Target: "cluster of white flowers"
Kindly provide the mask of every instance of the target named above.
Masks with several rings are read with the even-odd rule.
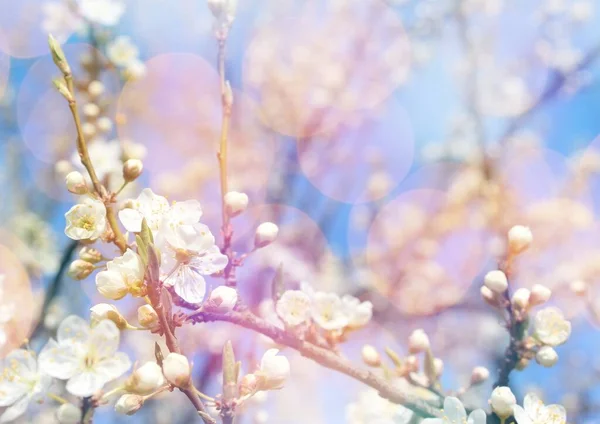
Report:
[[[492,393],[489,402],[494,413],[504,420],[512,415],[518,424],[566,424],[566,411],[564,407],[560,405],[545,405],[535,394],[531,393],[527,394],[524,399],[523,406],[518,405],[515,397],[509,387],[497,387]]]
[[[0,422],[13,421],[24,414],[30,402],[40,400],[49,395],[53,379],[67,380],[66,388],[68,392],[78,397],[86,397],[95,395],[108,383],[123,375],[132,364],[126,354],[117,351],[119,342],[119,331],[113,321],[103,320],[92,327],[80,317],[69,316],[58,327],[57,340],[51,339],[37,356],[32,350],[18,349],[13,351],[3,360],[3,370],[0,376],[0,407],[7,407],[0,418]],[[73,416],[73,404],[64,404],[58,411],[58,416]]]
[[[164,286],[171,287],[185,302],[198,303],[203,301],[206,293],[206,282],[204,277],[222,271],[228,263],[227,257],[221,253],[212,234],[207,226],[199,222],[203,212],[198,201],[192,200],[170,204],[166,198],[154,194],[151,189],[144,189],[137,199],[131,202],[130,207],[124,209],[119,212],[119,218],[128,232],[140,232],[144,218],[153,233],[156,246],[161,253],[160,273]],[[96,281],[98,285],[105,287],[118,287],[118,289],[105,297],[118,298],[124,296],[123,291],[129,277],[120,277],[114,274],[104,274],[107,280],[99,281],[100,273]],[[134,252],[126,253],[130,260],[137,264]],[[140,269],[134,276],[135,281],[145,273]]]
[[[325,331],[338,331],[358,329],[363,327],[371,320],[373,305],[368,301],[362,302],[353,296],[349,295],[340,296],[334,293],[328,293],[316,291],[307,283],[302,283],[301,290],[286,290],[277,302],[275,308],[277,314],[287,327],[295,327],[312,322]]]

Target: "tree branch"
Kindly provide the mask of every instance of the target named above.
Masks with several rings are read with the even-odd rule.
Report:
[[[188,316],[188,320],[194,323],[222,321],[232,323],[257,332],[269,337],[279,344],[287,346],[299,352],[304,356],[330,369],[336,370],[377,390],[382,397],[394,403],[402,405],[420,415],[426,417],[436,417],[440,415],[439,404],[433,405],[416,396],[405,393],[391,383],[368,370],[358,368],[348,360],[329,350],[298,338],[252,314],[249,310],[233,311],[222,313],[204,311],[200,310]]]

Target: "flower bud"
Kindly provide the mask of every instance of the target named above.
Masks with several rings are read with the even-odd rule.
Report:
[[[508,287],[508,281],[506,276],[504,272],[500,270],[492,270],[487,273],[484,278],[484,285],[488,288],[493,292],[500,294],[504,293]]]
[[[530,228],[520,225],[516,225],[511,228],[508,233],[508,248],[510,253],[514,254],[518,254],[528,249],[532,242],[533,238]]]
[[[238,298],[237,291],[233,288],[225,286],[220,286],[211,291],[209,298],[205,306],[210,309],[214,309],[222,312],[226,312],[232,310],[235,306],[237,302]]]
[[[537,284],[532,287],[529,299],[529,304],[532,306],[540,305],[546,303],[550,298],[552,293],[550,289],[540,284]]]
[[[493,411],[497,415],[502,419],[511,416],[513,413],[513,408],[516,404],[516,399],[510,388],[503,386],[494,389],[491,395],[489,402]]]
[[[240,382],[239,387],[240,396],[244,396],[252,394],[258,390],[259,381],[257,377],[253,374],[247,374],[242,378]]]
[[[88,88],[87,90],[89,95],[93,97],[97,97],[101,95],[105,90],[104,84],[100,81],[96,80],[89,82]]]
[[[245,193],[235,192],[237,191],[232,191],[225,194],[224,201],[227,213],[232,217],[234,217],[240,214],[245,211],[248,205],[249,201],[248,197]]]
[[[85,179],[81,173],[77,171],[73,171],[66,174],[65,181],[68,191],[74,194],[82,195],[88,192],[88,188]]]
[[[126,182],[130,182],[134,181],[141,175],[143,168],[143,164],[140,160],[136,159],[128,159],[123,166],[123,176]]]
[[[90,246],[85,246],[80,250],[79,255],[79,259],[83,260],[92,264],[95,264],[99,262],[103,259],[103,256],[97,249],[89,247]]]
[[[48,42],[53,60],[55,64],[63,74],[63,75],[67,75],[71,73],[71,70],[61,47],[57,40],[50,34],[48,37]]]
[[[156,312],[152,306],[148,304],[139,307],[137,313],[138,321],[141,326],[145,328],[151,328],[157,325],[158,321],[158,316]]]
[[[362,359],[365,364],[372,367],[379,367],[381,364],[381,358],[378,352],[373,346],[369,345],[363,345],[361,352]]]
[[[485,285],[480,288],[481,297],[482,295],[483,300],[491,306],[496,307],[498,306],[498,303],[495,294]]]
[[[260,390],[273,390],[282,388],[290,374],[290,365],[288,360],[286,357],[277,355],[279,351],[278,349],[270,349],[263,355],[260,366],[260,370],[256,374],[259,379],[259,384]]]
[[[548,368],[553,366],[557,363],[558,359],[558,355],[556,351],[552,347],[548,346],[543,346],[538,351],[535,358],[537,363],[543,366]]]
[[[413,331],[408,340],[409,344],[409,352],[413,354],[425,351],[430,348],[430,344],[429,339],[426,333],[422,329],[418,329]]]
[[[118,328],[122,330],[128,327],[128,323],[127,321],[114,305],[104,303],[100,303],[90,308],[91,315],[90,319],[93,326],[94,325],[103,320],[107,319],[114,322]]]
[[[265,222],[260,224],[256,230],[254,243],[256,248],[264,247],[276,240],[278,233],[279,229],[277,225],[273,223],[269,222]]]
[[[472,371],[471,378],[471,385],[475,385],[480,384],[484,382],[489,378],[490,374],[489,370],[486,368],[481,366],[477,366],[479,367],[475,367]]]
[[[153,392],[162,386],[165,381],[161,367],[155,362],[147,362],[132,373],[125,383],[125,389],[129,392],[141,395],[147,395]]]
[[[529,307],[530,291],[525,288],[520,288],[513,294],[511,302],[516,307],[523,310],[527,309]]]
[[[168,382],[175,386],[184,388],[189,385],[191,374],[191,368],[188,359],[181,354],[170,352],[164,360],[162,365],[163,369],[163,373]]]
[[[57,409],[56,414],[57,421],[61,424],[79,424],[81,420],[81,412],[80,408],[79,408],[74,405],[70,403],[64,403]]]
[[[69,267],[68,274],[72,279],[77,280],[82,280],[88,277],[95,269],[94,265],[86,261],[80,259],[76,259],[71,263]]]
[[[139,395],[131,394],[126,394],[121,396],[118,400],[115,405],[115,412],[127,415],[132,415],[141,409],[144,403],[144,397]]]

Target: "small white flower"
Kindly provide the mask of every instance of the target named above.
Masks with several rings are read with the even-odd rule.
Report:
[[[190,303],[197,303],[202,302],[206,293],[206,283],[204,276],[213,274],[223,270],[228,262],[227,256],[223,255],[215,244],[214,238],[207,226],[199,223],[192,225],[187,225],[185,220],[174,221],[171,213],[169,218],[164,219],[160,228],[161,237],[167,239],[158,245],[161,252],[161,277],[165,286],[173,287],[175,291],[181,298]]]
[[[118,23],[125,10],[125,6],[122,0],[79,0],[79,11],[84,18],[94,23],[107,26],[113,26]]]
[[[87,193],[88,190],[85,179],[81,173],[77,171],[71,171],[65,178],[65,183],[69,192],[81,195]]]
[[[505,418],[512,415],[513,408],[516,404],[516,399],[514,395],[509,387],[501,386],[494,389],[491,395],[489,400],[492,410],[501,418]]]
[[[0,417],[0,423],[9,422],[14,420],[23,414],[26,410],[29,403],[33,400],[43,397],[47,392],[51,383],[51,378],[40,370],[34,353],[30,351],[22,349],[17,349],[8,354],[3,363],[3,370],[0,376],[0,407],[7,407]]]
[[[185,356],[175,353],[169,353],[165,359],[164,359],[162,367],[164,376],[170,383],[178,387],[184,387],[188,385],[191,375],[191,368],[188,360]]]
[[[40,368],[46,373],[53,377],[63,380],[67,380],[66,390],[77,397],[88,397],[100,390],[109,382],[123,375],[130,368],[131,363],[127,355],[117,351],[119,343],[120,334],[116,325],[111,320],[103,320],[92,328],[82,319],[76,316],[69,316],[60,325],[57,332],[57,340],[51,339],[43,349],[39,356]]]
[[[359,298],[349,295],[344,295],[342,298],[343,308],[348,320],[348,326],[351,328],[359,328],[363,327],[371,320],[373,312],[373,306],[370,301],[360,302]]]
[[[214,245],[214,238],[208,228],[204,225],[199,223],[202,213],[202,209],[200,203],[195,200],[187,200],[189,201],[177,202],[164,214],[159,225],[159,232],[161,239],[157,240],[157,245],[166,241],[173,249],[182,249],[196,251],[202,251]]]
[[[443,418],[429,418],[422,421],[422,424],[435,424],[454,423],[477,424],[486,424],[486,413],[481,409],[474,410],[467,418],[466,411],[461,401],[454,397],[446,397],[444,401],[443,414]]]
[[[241,193],[236,191],[229,191],[224,197],[224,202],[227,209],[227,213],[231,216],[234,217],[245,211],[248,205],[249,201],[248,197],[245,193]]]
[[[278,226],[276,224],[269,222],[264,222],[259,225],[256,230],[255,235],[255,247],[258,248],[264,247],[276,240],[279,230]]]
[[[513,411],[515,420],[519,424],[566,424],[566,412],[564,407],[560,405],[550,405],[546,406],[535,394],[526,394],[524,401],[524,408],[516,404]]]
[[[92,326],[106,319],[113,321],[117,326],[121,330],[127,327],[128,324],[127,321],[115,306],[111,304],[101,303],[90,308],[90,319]]]
[[[545,286],[540,284],[537,284],[532,287],[529,302],[533,306],[537,305],[541,305],[545,303],[550,299],[552,292],[550,289]]]
[[[259,378],[259,390],[274,390],[282,388],[290,374],[290,365],[288,359],[283,356],[277,356],[279,349],[270,349],[264,353],[261,361],[260,370],[255,373]]]
[[[107,270],[101,272],[96,275],[96,286],[99,293],[109,299],[116,300],[123,298],[128,292],[135,296],[143,296],[145,293],[144,280],[145,270],[141,258],[129,248],[123,255],[112,260],[107,263]]]
[[[300,290],[288,290],[283,293],[281,297],[277,302],[276,307],[276,311],[279,317],[289,326],[293,327],[304,323],[311,318],[311,301],[307,294]]]
[[[135,59],[130,61],[124,70],[124,76],[129,79],[136,80],[141,78],[146,75],[147,69],[145,63],[139,59]]]
[[[124,36],[117,36],[107,47],[107,56],[116,66],[127,67],[134,61],[138,60],[139,51],[136,45],[132,43],[130,37]]]
[[[84,202],[73,206],[65,215],[67,224],[65,230],[65,234],[70,238],[74,240],[91,240],[96,239],[102,235],[106,227],[106,208],[103,202],[89,198],[88,197]]]
[[[533,241],[533,236],[531,230],[527,227],[520,225],[515,225],[509,230],[508,235],[508,247],[511,253],[518,254],[528,249]]]
[[[156,195],[150,188],[145,188],[141,193],[136,200],[133,201],[133,207],[124,209],[119,212],[119,217],[126,230],[130,232],[140,232],[143,219],[145,218],[148,226],[153,232],[155,236],[163,217],[170,209],[169,203],[165,197]]]
[[[226,286],[219,286],[211,291],[208,302],[205,306],[214,309],[224,312],[232,310],[235,306],[237,302],[238,298],[237,292],[234,288]]]
[[[333,293],[316,292],[313,299],[311,313],[313,320],[322,328],[326,330],[340,330],[348,325],[348,318],[344,312],[344,306],[339,296]]]
[[[548,307],[537,312],[534,319],[534,336],[544,344],[550,346],[557,346],[566,342],[570,335],[571,331],[571,323],[564,319],[564,315],[560,309],[553,307]]]

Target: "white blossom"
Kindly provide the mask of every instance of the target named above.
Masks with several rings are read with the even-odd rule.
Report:
[[[58,408],[56,412],[56,418],[60,424],[80,424],[82,416],[80,408],[70,403],[65,403]]]
[[[22,349],[18,349],[11,352],[3,361],[3,370],[0,376],[0,407],[6,407],[0,418],[0,422],[10,422],[21,416],[26,410],[29,403],[43,397],[47,392],[52,381],[51,377],[42,372],[39,368],[34,352]]]
[[[373,306],[370,301],[360,302],[359,298],[349,295],[344,295],[342,298],[344,312],[348,320],[348,326],[351,328],[359,328],[363,327],[371,320],[373,312]]]
[[[269,222],[264,222],[259,225],[256,230],[254,243],[256,248],[264,247],[276,240],[279,230],[278,226],[276,224]]]
[[[494,292],[499,294],[503,293],[507,290],[508,286],[508,281],[506,276],[504,272],[500,270],[492,270],[487,273],[484,278],[484,283],[487,288]]]
[[[79,11],[84,18],[94,23],[107,26],[113,26],[118,23],[125,10],[125,3],[121,0],[79,0]]]
[[[121,414],[128,415],[132,415],[139,411],[143,405],[144,401],[144,397],[139,395],[133,394],[123,394],[117,401],[115,405],[115,411]]]
[[[557,363],[558,359],[558,355],[556,351],[552,347],[548,346],[542,346],[536,354],[535,358],[537,363],[545,367],[551,367]]]
[[[523,407],[515,404],[513,412],[515,419],[518,424],[566,424],[566,413],[565,408],[560,405],[550,405],[546,406],[535,394],[531,393],[525,396]]]
[[[65,214],[66,222],[65,234],[70,238],[74,240],[91,240],[96,239],[102,235],[106,227],[106,208],[103,202],[90,198],[86,198],[83,203],[75,205]]]
[[[276,308],[277,315],[289,326],[297,326],[304,323],[311,318],[311,300],[302,290],[287,290],[282,294],[281,298],[277,301]]]
[[[333,293],[316,292],[313,299],[311,311],[311,315],[316,324],[326,330],[340,330],[348,325],[348,318],[344,310],[344,306],[339,296]]]
[[[103,320],[92,328],[82,319],[76,316],[69,316],[60,325],[57,332],[57,340],[51,339],[43,349],[39,356],[40,368],[46,373],[53,377],[63,380],[68,380],[66,386],[67,391],[76,396],[83,397],[91,396],[103,388],[105,384],[123,375],[132,365],[126,353],[117,352],[120,336],[117,326],[111,320]]]
[[[219,286],[211,291],[208,301],[205,307],[209,307],[223,312],[229,311],[233,309],[237,303],[238,297],[236,289],[226,286]]]
[[[288,359],[283,356],[278,356],[279,350],[277,349],[269,349],[264,354],[261,360],[260,370],[255,373],[259,378],[259,384],[260,390],[272,390],[281,389],[284,385],[290,374],[290,365]]]
[[[132,207],[121,210],[118,215],[123,225],[127,231],[140,233],[143,219],[146,219],[147,224],[155,236],[163,217],[170,209],[169,203],[165,197],[156,195],[150,188],[145,188],[141,193],[136,200],[132,201]]]
[[[550,346],[557,346],[566,342],[570,335],[571,331],[571,323],[565,319],[561,310],[554,307],[548,307],[537,312],[534,319],[534,336],[544,344]]]
[[[461,401],[454,397],[446,397],[444,401],[443,414],[443,418],[429,418],[422,421],[422,424],[435,424],[454,423],[477,424],[486,424],[486,413],[481,409],[476,409],[467,417],[466,411]]]
[[[409,345],[409,350],[412,354],[427,351],[430,347],[430,342],[428,336],[423,329],[415,329],[411,334],[408,341]]]
[[[99,293],[109,299],[116,300],[123,298],[128,293],[139,296],[143,295],[145,291],[144,286],[144,279],[145,271],[143,263],[138,254],[129,249],[122,255],[107,263],[107,270],[99,272],[96,276],[96,286]]]
[[[161,367],[155,362],[146,362],[141,367],[137,368],[127,380],[125,384],[126,390],[129,392],[141,395],[148,395],[163,385],[165,381]]]
[[[117,36],[107,47],[107,56],[115,65],[123,67],[128,67],[133,61],[138,60],[139,51],[136,45],[131,41],[130,37],[124,36]]]

